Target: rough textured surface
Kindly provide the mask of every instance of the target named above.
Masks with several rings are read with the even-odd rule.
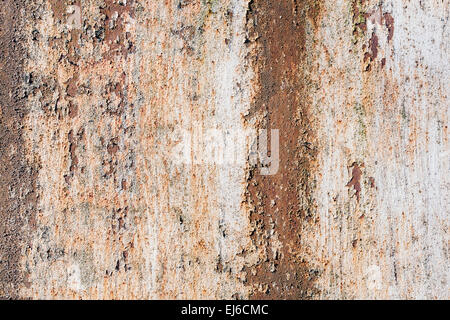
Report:
[[[23,68],[26,52],[22,45],[24,38],[20,31],[23,27],[20,13],[20,9],[24,5],[23,1],[2,1],[0,9],[0,79],[1,83],[0,90],[0,175],[1,179],[0,192],[0,297],[9,298],[17,298],[21,297],[19,293],[21,287],[28,282],[21,263],[22,253],[22,248],[28,244],[29,238],[29,230],[35,227],[34,215],[36,199],[35,187],[36,171],[36,165],[27,161],[23,135],[24,119],[28,112],[25,95],[21,87],[23,83],[30,82],[29,78],[24,77]]]
[[[0,9],[0,179],[0,297],[31,299],[164,299],[168,298],[261,299],[449,298],[448,276],[449,152],[448,137],[449,85],[449,5],[447,1],[309,0],[151,0],[42,0],[22,1],[4,0]],[[257,129],[279,129],[279,167],[275,175],[262,175],[260,166],[251,160]],[[211,140],[211,132],[219,133],[224,154],[233,159],[217,161],[218,152]],[[188,153],[181,151],[187,140],[193,144]]]

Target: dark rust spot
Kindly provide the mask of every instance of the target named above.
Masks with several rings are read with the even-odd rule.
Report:
[[[375,32],[372,35],[371,39],[369,41],[369,48],[371,51],[371,56],[372,60],[375,60],[377,58],[378,54],[378,46],[379,44],[378,37]]]
[[[362,171],[360,167],[357,163],[354,163],[352,167],[353,167],[352,172],[352,177],[351,179],[346,186],[350,188],[353,187],[356,192],[357,201],[359,202],[360,198],[361,186],[361,182],[360,184],[361,179]]]
[[[68,135],[69,147],[69,151],[71,162],[70,171],[72,176],[78,165],[78,159],[76,155],[76,150],[77,146],[75,136],[74,138],[73,130],[70,130],[70,131]]]
[[[369,178],[369,186],[372,188],[376,188],[375,179],[376,178],[370,177]]]
[[[107,147],[107,150],[110,155],[114,155],[119,149],[118,143],[118,139],[116,138],[114,138],[110,140],[110,142]]]
[[[374,31],[369,41],[369,47],[368,45],[369,52],[366,52],[364,56],[364,62],[368,62],[368,64],[366,68],[366,71],[371,71],[372,67],[372,63],[374,62],[378,55],[378,51],[379,41],[378,37]]]
[[[391,14],[387,13],[386,12],[383,16],[384,18],[385,24],[387,28],[389,33],[388,34],[388,41],[389,43],[392,39],[394,34],[394,20]]]
[[[365,22],[365,19],[361,19],[361,16],[362,17],[366,18],[366,14],[363,12],[363,8],[365,3],[365,0],[353,0],[352,4],[353,22],[354,26],[353,35],[356,36],[363,34],[367,31],[367,26]]]

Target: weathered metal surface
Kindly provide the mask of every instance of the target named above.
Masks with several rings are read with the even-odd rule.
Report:
[[[115,299],[214,298],[350,299],[355,298],[449,298],[448,276],[449,150],[448,142],[449,6],[446,1],[343,0],[337,1],[260,0],[188,1],[99,0],[79,1],[35,0],[24,3],[10,0],[1,9],[1,76],[0,209],[0,297],[13,298]],[[255,138],[260,129],[279,129],[279,164],[269,176],[251,159]],[[277,152],[271,147],[272,166]],[[273,130],[269,142],[277,141]]]
[[[447,25],[449,10],[448,2],[432,1],[425,3],[418,1],[356,1],[352,3],[338,1],[324,5],[316,50],[317,68],[313,75],[313,82],[318,91],[313,96],[313,113],[317,119],[316,134],[319,153],[315,175],[316,187],[314,196],[317,206],[314,214],[317,224],[302,238],[313,253],[310,263],[319,266],[320,272],[317,283],[322,298],[448,298],[448,250],[449,178],[448,111],[449,31]]]

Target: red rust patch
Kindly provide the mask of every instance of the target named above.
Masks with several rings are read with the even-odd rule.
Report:
[[[37,176],[37,168],[27,162],[24,143],[22,136],[23,121],[28,111],[25,106],[28,89],[27,85],[33,81],[30,75],[25,75],[23,68],[23,58],[27,55],[21,42],[23,38],[20,34],[24,17],[21,16],[30,12],[29,3],[23,0],[5,0],[0,7],[0,54],[1,58],[0,79],[0,187],[0,299],[15,299],[20,298],[19,291],[21,287],[27,285],[27,276],[21,263],[22,250],[29,244],[29,233],[35,226],[34,214],[36,209],[37,197],[35,192]]]
[[[387,13],[386,12],[383,16],[384,18],[385,24],[387,28],[389,33],[388,36],[388,41],[389,43],[392,39],[394,34],[394,20],[391,14]]]
[[[377,35],[374,33],[373,33],[371,38],[369,41],[369,47],[371,51],[371,59],[374,60],[377,58],[378,54],[378,47],[379,43]]]
[[[365,0],[353,0],[352,4],[353,20],[354,26],[353,35],[358,37],[359,33],[365,34],[367,30],[367,26],[365,22],[361,21],[362,9],[363,5],[364,7]]]
[[[372,188],[376,188],[375,179],[376,178],[370,177],[369,178],[369,186]]]
[[[249,38],[247,44],[255,41],[258,49],[254,61],[255,69],[259,71],[259,81],[261,88],[252,107],[249,117],[265,114],[261,127],[271,129],[280,129],[280,168],[278,174],[271,176],[261,176],[254,167],[247,188],[247,201],[251,208],[250,216],[254,231],[251,237],[254,245],[264,253],[256,267],[248,268],[248,280],[254,289],[252,299],[310,299],[314,293],[313,282],[318,273],[309,267],[303,256],[300,242],[302,229],[307,222],[314,207],[312,197],[311,164],[316,156],[313,128],[310,122],[308,96],[305,55],[306,51],[306,40],[305,25],[309,23],[316,25],[320,11],[317,1],[282,1],[256,0],[251,2],[247,16]],[[276,235],[283,246],[278,249],[271,246],[272,238]]]
[[[126,5],[121,5],[114,1],[110,0],[105,2],[105,6],[100,11],[107,17],[103,25],[98,27],[97,34],[98,38],[108,44],[110,48],[109,52],[103,57],[107,59],[111,59],[116,55],[126,57],[128,53],[134,51],[134,47],[129,34],[125,32],[126,13],[133,18],[134,16],[134,0],[129,0]]]

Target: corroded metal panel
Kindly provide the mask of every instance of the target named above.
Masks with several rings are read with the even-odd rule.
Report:
[[[448,298],[449,147],[448,143],[449,5],[446,1],[342,0],[337,1],[259,0],[85,0],[79,1],[37,0],[29,1],[6,1],[1,9],[0,168],[0,296],[8,298],[81,299],[263,299]]]

